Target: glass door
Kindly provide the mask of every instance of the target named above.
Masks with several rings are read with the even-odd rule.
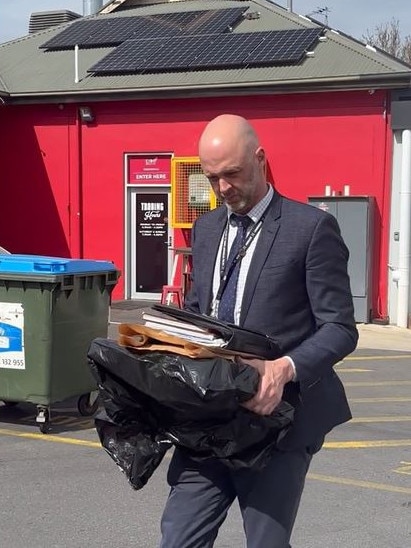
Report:
[[[130,297],[151,300],[160,300],[162,286],[168,283],[172,253],[172,232],[169,225],[170,192],[166,189],[156,189],[152,187],[145,189],[140,187],[139,189],[132,189],[129,194],[130,206],[129,239],[129,260],[130,272],[129,281]]]

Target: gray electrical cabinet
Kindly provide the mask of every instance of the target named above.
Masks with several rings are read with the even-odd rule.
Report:
[[[370,196],[313,196],[308,198],[308,203],[325,211],[336,217],[340,227],[342,236],[349,250],[348,272],[353,296],[355,319],[357,323],[367,323],[371,321],[372,315],[372,264],[374,199]]]

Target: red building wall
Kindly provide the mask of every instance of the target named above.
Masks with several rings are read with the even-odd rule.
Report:
[[[357,91],[328,93],[173,100],[85,103],[92,108],[96,120],[88,125],[79,123],[76,105],[53,105],[7,106],[0,109],[0,119],[3,129],[0,153],[2,200],[0,220],[0,244],[14,252],[44,254],[113,260],[120,269],[124,270],[124,153],[170,152],[177,156],[197,155],[197,141],[206,122],[219,113],[226,112],[238,113],[250,119],[259,133],[269,159],[269,174],[279,191],[297,200],[306,201],[309,195],[322,195],[326,184],[338,192],[346,184],[350,184],[351,194],[376,196],[373,311],[375,316],[385,316],[387,307],[387,244],[390,179],[391,135],[386,114],[386,92]],[[122,277],[113,298],[122,298],[124,291]]]

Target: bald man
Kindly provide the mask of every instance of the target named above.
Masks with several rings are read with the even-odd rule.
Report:
[[[227,114],[216,117],[205,128],[198,143],[202,168],[222,206],[201,216],[193,226],[192,237],[193,259],[192,285],[184,306],[192,311],[213,316],[268,335],[281,344],[284,355],[277,360],[259,359],[247,360],[260,374],[259,388],[255,396],[243,405],[252,413],[269,415],[283,398],[296,408],[293,424],[271,455],[268,464],[261,470],[248,469],[234,470],[215,459],[200,461],[182,449],[176,448],[169,468],[168,479],[171,489],[162,520],[162,548],[211,548],[230,506],[237,498],[241,511],[248,548],[288,548],[308,468],[313,454],[321,448],[325,434],[335,426],[350,419],[351,415],[342,384],[333,369],[334,365],[355,349],[358,337],[353,314],[353,306],[347,269],[348,252],[334,217],[316,208],[282,197],[266,179],[266,155],[255,131],[248,121],[239,116]]]

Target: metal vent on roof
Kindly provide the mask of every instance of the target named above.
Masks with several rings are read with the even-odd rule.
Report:
[[[80,14],[73,12],[69,10],[59,10],[55,11],[51,11],[37,12],[31,14],[29,24],[29,32],[30,34],[44,30],[48,28],[63,24],[82,17]]]

